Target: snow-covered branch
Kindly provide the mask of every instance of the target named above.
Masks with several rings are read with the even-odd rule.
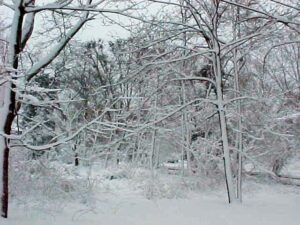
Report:
[[[29,81],[42,69],[44,68],[52,62],[55,58],[64,48],[67,44],[72,38],[89,19],[89,11],[86,11],[80,20],[77,23],[77,24],[68,31],[65,36],[47,55],[38,62],[33,65],[26,73],[26,79]]]

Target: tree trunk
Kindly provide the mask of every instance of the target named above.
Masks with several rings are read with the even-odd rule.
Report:
[[[9,145],[10,141],[9,137],[11,134],[12,124],[15,116],[16,106],[16,94],[13,90],[16,88],[15,84],[10,80],[15,78],[10,74],[16,72],[6,71],[2,74],[4,82],[0,85],[0,157],[2,157],[0,160],[1,165],[0,166],[0,175],[2,172],[2,184],[0,185],[1,201],[1,216],[7,219],[8,213],[8,206],[9,190],[8,186],[9,166]],[[14,4],[16,6],[13,20],[13,24],[11,30],[11,34],[9,47],[8,52],[8,61],[7,63],[10,68],[17,69],[18,67],[18,59],[17,54],[19,53],[21,38],[21,33],[23,18],[24,16],[22,12],[22,1],[20,0]]]
[[[243,156],[242,158],[243,145],[242,124],[241,105],[241,101],[239,100],[236,107],[237,112],[238,116],[237,130],[238,130],[236,137],[237,159],[236,157],[237,163],[237,198],[241,203],[242,201],[242,164]],[[234,86],[235,93],[234,97],[237,98],[241,96],[240,89],[240,71],[242,67],[239,60],[241,56],[240,55],[238,48],[233,49],[234,65],[234,81],[235,79]],[[233,14],[235,15],[235,19],[233,25],[233,34],[234,40],[240,39],[241,38],[240,27],[239,20],[240,22],[240,8],[236,8],[236,12],[234,7],[233,8]]]
[[[1,99],[0,104],[1,105],[0,112],[1,117],[0,120],[0,133],[2,133],[5,135],[0,135],[0,150],[2,166],[1,165],[2,171],[2,182],[1,189],[2,187],[1,204],[1,216],[7,219],[8,211],[8,199],[9,195],[8,186],[8,179],[9,157],[9,146],[10,140],[8,137],[11,133],[11,129],[14,118],[15,106],[16,99],[15,98],[15,93],[11,90],[15,86],[10,82],[6,82],[6,84],[2,86],[2,94],[3,99]]]
[[[8,201],[9,197],[8,186],[8,176],[9,158],[9,148],[7,145],[4,150],[3,157],[3,181],[2,179],[3,184],[2,199],[1,198],[2,204],[2,212],[1,216],[5,218],[7,218],[8,214]]]
[[[234,183],[232,173],[231,162],[229,148],[228,140],[227,129],[225,114],[223,107],[223,105],[219,106],[218,105],[219,111],[219,115],[220,125],[222,140],[223,153],[224,161],[224,167],[226,179],[227,188],[228,196],[228,200],[230,204],[236,200],[234,188]]]
[[[221,136],[223,151],[224,163],[224,167],[226,179],[228,198],[229,203],[231,203],[235,201],[236,200],[234,188],[234,182],[232,172],[230,154],[228,139],[227,129],[227,125],[225,113],[223,96],[222,83],[222,72],[221,67],[220,52],[220,48],[215,39],[214,42],[214,50],[215,48],[216,52],[214,55],[213,66],[214,72],[216,79],[217,104],[219,117],[220,127]]]
[[[15,79],[12,73],[16,73],[15,71],[13,72],[8,71],[3,75],[7,77],[6,81],[0,87],[0,156],[2,157],[0,163],[2,163],[2,185],[0,185],[2,189],[1,192],[1,216],[7,219],[8,213],[8,201],[9,193],[8,184],[9,152],[9,145],[10,141],[9,137],[11,133],[13,120],[14,120],[16,110],[16,94],[13,90],[16,88],[15,84],[10,79]],[[21,49],[22,27],[24,17],[23,0],[15,1],[15,10],[11,29],[10,42],[8,52],[8,66],[13,69],[17,70],[18,66],[18,55]]]
[[[74,164],[75,166],[79,166],[79,160],[78,153],[75,153],[75,160]]]
[[[6,63],[10,70],[12,70],[1,74],[2,78],[0,88],[0,158],[0,162],[2,166],[0,164],[0,175],[2,171],[2,182],[0,192],[2,195],[1,203],[2,217],[7,218],[8,204],[8,169],[10,136],[12,128],[12,124],[15,116],[21,105],[16,106],[16,94],[14,91],[16,87],[12,80],[17,79],[17,75],[19,56],[30,37],[31,36],[34,24],[34,17],[35,13],[26,13],[24,7],[27,5],[35,6],[35,0],[14,0],[12,4],[14,12],[11,27],[9,42],[8,55]],[[50,64],[57,56],[71,39],[81,28],[88,20],[89,11],[83,12],[83,17],[67,32],[66,37],[61,40],[46,57],[41,59],[32,66],[30,70],[26,72],[26,76],[27,80],[31,80],[40,70]],[[88,0],[86,4],[90,5],[92,0]],[[24,25],[23,22],[26,14],[26,19]]]
[[[225,112],[225,106],[223,96],[222,72],[221,55],[221,50],[217,32],[218,28],[219,16],[218,18],[219,1],[215,1],[215,16],[212,17],[212,31],[211,46],[214,51],[212,57],[213,71],[215,76],[216,88],[216,94],[217,102],[216,104],[218,109],[220,128],[222,144],[223,151],[224,167],[225,176],[227,188],[228,196],[228,200],[230,204],[236,201],[236,196],[233,176],[232,173],[230,153],[229,145],[228,141],[227,124]]]

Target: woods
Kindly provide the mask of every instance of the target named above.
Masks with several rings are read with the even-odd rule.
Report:
[[[136,171],[141,168],[151,171],[149,198],[155,196],[156,173],[174,173],[185,178],[216,180],[222,179],[230,203],[242,202],[243,180],[255,176],[266,176],[280,183],[296,185],[299,178],[281,171],[289,161],[299,155],[299,139],[300,19],[300,6],[298,1],[220,0],[203,0],[91,1],[68,0],[56,1],[15,0],[0,2],[0,8],[11,13],[12,17],[1,18],[0,25],[0,123],[1,201],[2,217],[8,218],[9,196],[23,195],[16,192],[16,182],[22,182],[22,177],[16,176],[18,169],[26,164],[24,176],[34,180],[30,174],[38,173],[34,168],[35,162],[40,161],[47,164],[71,165],[75,168],[81,166],[89,168],[98,163],[105,169],[126,165]],[[88,24],[96,20],[120,26],[128,32],[129,36],[100,40],[81,41],[76,36],[81,30],[88,29]],[[99,29],[110,29],[110,26],[99,25]],[[73,183],[64,188],[71,192]],[[19,180],[10,180],[10,174]]]

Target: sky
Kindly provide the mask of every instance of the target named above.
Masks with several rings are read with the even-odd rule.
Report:
[[[84,27],[76,36],[77,39],[84,41],[100,39],[108,41],[113,39],[119,37],[125,38],[129,36],[129,32],[120,26],[116,25],[103,25],[103,17],[98,16],[93,20],[88,22]],[[13,11],[3,6],[0,6],[0,19],[2,20],[4,19],[8,24],[13,15]],[[119,16],[114,14],[105,14],[110,18],[128,25],[133,21],[123,16]],[[155,3],[143,10],[150,14],[154,14],[160,10],[161,10],[161,5]],[[39,29],[42,26],[39,17],[36,21],[35,30]],[[44,0],[43,3],[54,2],[50,0]],[[116,8],[120,5],[116,4]],[[10,2],[9,0],[5,2]]]
[[[87,23],[76,36],[76,38],[85,41],[99,39],[99,38],[107,41],[108,40],[112,40],[115,36],[122,37],[127,37],[129,34],[126,30],[121,27],[117,25],[114,25],[104,26],[101,21],[101,18],[97,17],[96,19]],[[0,7],[0,20],[5,20],[8,24],[10,20],[11,21],[13,14],[13,12],[5,7],[1,6]],[[41,25],[39,24],[39,20],[37,20],[37,23],[35,29],[38,29]],[[124,17],[122,19],[124,22]]]
[[[99,39],[99,38],[106,41],[114,39],[114,37],[122,37],[124,38],[129,36],[129,33],[124,29],[117,25],[103,26],[99,18],[95,20],[88,22],[82,30],[77,34],[76,38],[77,38],[84,41],[93,40]]]

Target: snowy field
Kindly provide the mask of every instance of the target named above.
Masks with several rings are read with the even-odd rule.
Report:
[[[93,173],[83,170],[78,171],[80,176],[84,176],[88,173],[91,179],[98,180],[98,184],[94,188],[93,194],[87,202],[77,202],[49,203],[45,204],[30,202],[22,204],[21,200],[12,202],[10,209],[10,215],[8,220],[0,220],[0,225],[99,225],[211,225],[298,225],[300,220],[300,187],[286,186],[274,183],[270,184],[250,182],[244,184],[244,204],[228,205],[226,197],[222,187],[211,190],[197,190],[187,191],[183,188],[184,182],[180,176],[174,175],[162,175],[154,178],[153,186],[151,186],[151,179],[143,179],[146,175],[142,173],[134,179],[119,176],[114,179],[108,176],[109,172]],[[160,191],[160,196],[154,196],[150,201],[148,197],[151,191],[156,192]]]

